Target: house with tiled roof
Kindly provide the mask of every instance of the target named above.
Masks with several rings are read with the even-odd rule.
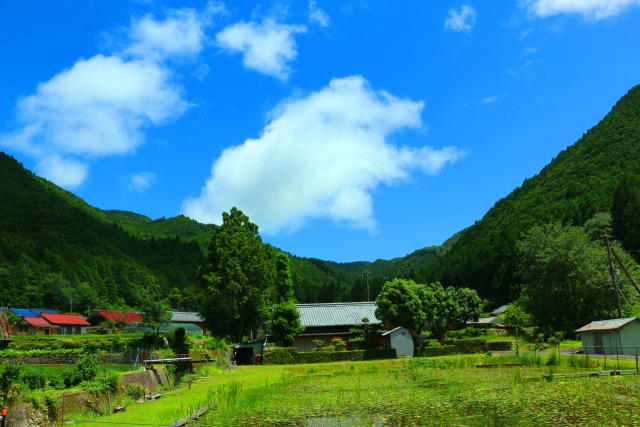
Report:
[[[582,343],[582,350],[584,354],[603,354],[612,355],[616,354],[625,355],[636,355],[640,348],[640,320],[636,317],[594,321],[576,330],[580,335]]]
[[[202,330],[202,334],[206,336],[207,334],[207,329],[204,320],[200,314],[196,312],[171,312],[172,318],[170,323],[187,328],[191,325],[195,325]]]
[[[41,317],[51,324],[59,327],[60,334],[81,334],[85,332],[87,328],[91,326],[89,322],[79,316],[72,314],[65,314],[43,313],[39,316]]]
[[[305,329],[294,342],[292,346],[297,347],[299,351],[312,351],[315,346],[313,341],[321,339],[325,341],[325,345],[330,345],[332,338],[337,337],[347,342],[356,335],[350,330],[363,323],[363,319],[368,319],[368,324],[382,330],[382,321],[377,318],[375,314],[376,306],[375,302],[350,302],[348,303],[333,303],[299,304],[295,305],[300,313],[300,320]]]

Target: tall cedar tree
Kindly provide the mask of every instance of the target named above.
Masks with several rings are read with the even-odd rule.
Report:
[[[254,331],[262,327],[268,318],[274,277],[273,256],[271,247],[263,243],[258,233],[258,226],[252,223],[243,212],[234,207],[229,213],[223,213],[223,224],[215,229],[209,244],[205,263],[200,270],[201,276],[206,287],[206,296],[200,310],[207,326],[217,337],[228,337],[241,341],[248,331]]]
[[[273,309],[270,327],[271,334],[276,341],[281,343],[285,346],[291,346],[293,342],[305,328],[300,321],[300,314],[295,304],[295,300],[292,280],[289,265],[289,257],[284,253],[279,253],[276,258],[276,268],[275,305]]]

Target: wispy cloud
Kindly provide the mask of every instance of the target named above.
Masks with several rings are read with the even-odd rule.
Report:
[[[386,92],[373,90],[363,77],[353,76],[333,80],[324,88],[307,96],[285,101],[271,113],[271,120],[258,139],[247,139],[243,144],[226,149],[212,166],[211,174],[198,197],[185,201],[182,208],[185,214],[202,222],[219,223],[222,213],[235,205],[261,225],[262,231],[273,234],[283,231],[294,231],[310,220],[326,218],[348,226],[372,230],[376,228],[372,193],[379,185],[390,185],[409,179],[413,169],[434,175],[448,164],[454,163],[465,154],[454,146],[437,149],[425,146],[420,148],[398,147],[390,142],[389,136],[400,129],[422,127],[421,114],[424,103],[396,97]]]
[[[178,118],[190,105],[183,97],[181,88],[174,82],[174,73],[163,61],[170,57],[196,55],[202,48],[206,20],[191,9],[167,11],[166,19],[159,21],[148,15],[131,23],[128,34],[128,45],[122,50],[109,55],[98,54],[88,59],[80,59],[45,82],[39,84],[35,93],[18,99],[16,105],[17,126],[13,131],[0,136],[0,146],[9,146],[35,158],[37,162],[37,172],[63,186],[72,188],[81,185],[88,175],[90,163],[101,157],[131,153],[144,141],[144,129],[150,126],[157,126]],[[203,14],[208,16],[216,8],[212,4]]]
[[[288,63],[295,59],[297,55],[296,44],[294,38],[294,34],[306,32],[306,27],[302,25],[289,25],[279,24],[270,18],[266,18],[261,23],[253,22],[242,22],[226,27],[216,35],[217,42],[223,47],[233,52],[241,53],[243,57],[243,65],[247,68],[252,69],[264,74],[283,80],[287,79],[291,71]]]
[[[149,172],[143,172],[141,173],[133,174],[130,180],[129,189],[136,192],[141,193],[148,189],[150,187],[157,177],[157,174]]]
[[[527,0],[526,4],[530,12],[534,15],[542,18],[560,14],[578,14],[590,19],[599,20],[616,15],[633,6],[640,6],[640,0]]]
[[[475,24],[476,18],[476,11],[471,5],[463,5],[459,10],[451,9],[449,10],[449,14],[444,24],[444,28],[450,30],[458,32],[469,32]]]
[[[317,2],[314,0],[310,0],[308,8],[309,8],[309,18],[310,22],[320,25],[321,27],[325,27],[329,26],[330,22],[330,18],[328,14],[321,8],[317,6]]]

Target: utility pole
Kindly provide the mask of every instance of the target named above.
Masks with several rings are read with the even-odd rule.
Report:
[[[613,264],[611,253],[612,252],[610,244],[609,235],[605,233],[603,236],[605,240],[607,249],[608,258],[610,273],[614,290],[616,297],[618,314],[619,318],[622,318],[622,312],[619,292],[616,277],[616,273]]]
[[[366,279],[367,291],[367,302],[371,301],[370,300],[370,296],[369,281],[369,276],[371,275],[371,271],[367,270],[364,270],[362,274],[364,275]]]

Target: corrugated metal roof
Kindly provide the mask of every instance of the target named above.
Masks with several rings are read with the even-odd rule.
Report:
[[[58,326],[52,325],[44,319],[40,317],[24,317],[24,321],[28,323],[33,326],[48,327],[58,328]]]
[[[39,308],[32,308],[31,311],[32,312],[37,316],[38,316],[43,313],[57,314],[58,313],[57,311],[53,309]]]
[[[505,314],[503,313],[505,313],[509,305],[509,304],[501,306],[490,313],[493,315]]]
[[[362,318],[367,318],[370,324],[380,324],[382,323],[375,315],[376,306],[375,302],[353,302],[349,303],[334,303],[312,304],[300,304],[296,305],[300,313],[300,320],[302,325],[306,327],[345,326],[350,326],[362,323]]]
[[[10,308],[9,310],[14,314],[18,316],[25,317],[36,317],[36,316],[32,311],[28,309],[14,308]]]
[[[60,314],[42,313],[41,317],[48,321],[50,323],[60,325],[86,326],[90,326],[91,324],[84,319],[76,315],[72,314]]]
[[[585,326],[575,331],[576,332],[601,331],[608,330],[616,330],[621,328],[625,325],[637,319],[637,317],[628,317],[630,318],[625,318],[604,320],[594,321]]]
[[[203,322],[204,320],[199,313],[195,312],[172,312],[172,322]]]
[[[132,312],[121,312],[109,310],[96,310],[96,313],[103,317],[105,319],[110,320],[116,322],[120,322],[124,321],[125,324],[128,324],[132,322],[142,322],[142,317],[138,313]]]

